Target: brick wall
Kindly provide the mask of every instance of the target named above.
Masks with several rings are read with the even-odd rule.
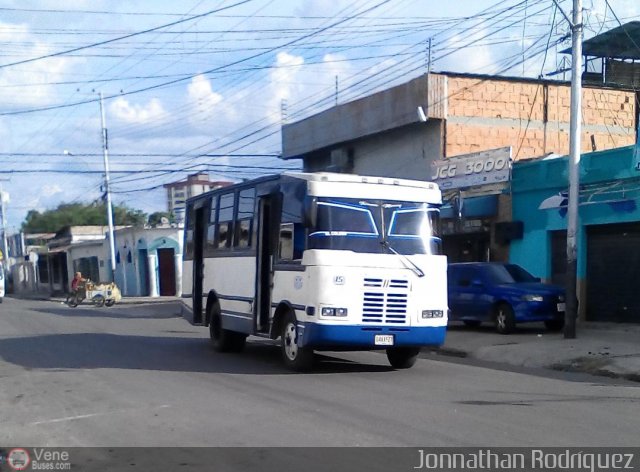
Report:
[[[514,159],[525,159],[552,153],[564,155],[569,153],[570,88],[566,85],[509,80],[471,78],[450,76],[448,80],[448,113],[446,123],[446,156],[452,156],[512,145]],[[582,151],[592,151],[592,136],[598,151],[635,143],[635,101],[633,92],[595,88],[583,88],[583,122]]]

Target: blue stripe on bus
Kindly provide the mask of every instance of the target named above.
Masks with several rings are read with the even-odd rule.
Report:
[[[377,346],[373,343],[376,334],[394,335],[394,346],[440,346],[445,342],[446,326],[431,327],[427,326],[414,327],[408,326],[399,327],[387,326],[332,325],[313,323],[302,323],[297,323],[304,326],[302,337],[302,345],[314,348],[331,347],[355,347],[375,349],[384,349],[384,346]]]

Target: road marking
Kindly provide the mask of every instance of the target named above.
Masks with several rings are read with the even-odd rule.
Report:
[[[139,409],[124,409],[120,410],[115,410],[104,412],[100,412],[81,415],[71,416],[39,421],[33,422],[29,424],[32,426],[69,421],[94,417],[115,414],[122,413],[126,413],[132,411],[139,411]],[[159,406],[151,409],[151,410],[167,408],[171,405],[161,405]]]

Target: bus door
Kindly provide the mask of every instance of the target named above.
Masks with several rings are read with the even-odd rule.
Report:
[[[204,236],[208,221],[208,216],[207,209],[202,203],[200,207],[195,208],[194,215],[194,237],[193,270],[192,272],[193,276],[192,292],[193,302],[193,324],[202,324],[204,320],[203,315],[203,287],[204,265],[203,255],[204,247]]]
[[[269,333],[269,322],[271,307],[271,293],[273,286],[273,271],[276,237],[279,226],[281,204],[282,198],[281,194],[273,194],[260,197],[259,202],[258,234],[256,274],[256,294],[257,300],[255,307],[256,333]]]

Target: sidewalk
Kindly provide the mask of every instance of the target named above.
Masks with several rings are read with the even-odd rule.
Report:
[[[623,378],[640,382],[640,325],[584,322],[578,325],[576,339],[564,339],[562,332],[548,332],[542,324],[521,325],[513,335],[499,335],[489,324],[476,328],[469,328],[456,323],[449,327],[445,344],[439,351],[442,354],[508,364],[516,366],[545,368],[563,371],[582,372],[618,378]]]

